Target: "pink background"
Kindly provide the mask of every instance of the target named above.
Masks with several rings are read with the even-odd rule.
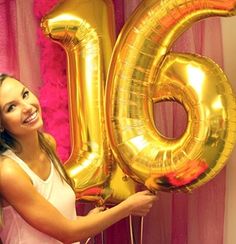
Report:
[[[39,20],[59,1],[55,0],[26,0],[0,0],[0,71],[12,74],[21,80],[39,95],[44,112],[45,130],[53,134],[57,141],[59,154],[63,160],[67,160],[70,150],[67,99],[66,57],[64,52],[59,46],[43,36],[39,27]],[[160,198],[150,213],[144,220],[144,244],[224,244],[225,191],[226,173],[224,169],[220,174],[211,181],[191,194],[175,193],[160,193]],[[221,26],[219,18],[210,18],[196,24],[181,37],[175,45],[174,49],[183,52],[191,52],[205,55],[211,58],[223,68],[223,56]],[[185,123],[183,119],[183,110],[177,105],[160,107],[159,113],[155,113],[157,123],[168,136],[177,136],[183,131]],[[131,243],[128,222],[128,218],[116,224],[103,233],[107,244],[125,244]],[[134,0],[114,0],[117,35],[125,22],[139,2]],[[137,243],[139,238],[139,221],[137,217],[134,221],[134,232]],[[79,205],[79,212],[83,214],[89,206]],[[98,243],[101,243],[99,235],[97,237]]]

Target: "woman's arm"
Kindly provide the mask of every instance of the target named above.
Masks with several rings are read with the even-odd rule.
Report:
[[[39,194],[33,186],[29,178],[21,168],[12,160],[8,158],[2,160],[0,168],[0,190],[3,197],[10,205],[14,207],[19,214],[31,225],[35,228],[65,243],[83,240],[100,232],[121,219],[131,214],[144,216],[150,209],[155,198],[156,197],[152,195],[147,191],[135,194],[116,206],[103,212],[97,214],[85,216],[72,221],[67,219],[52,205],[42,196]]]

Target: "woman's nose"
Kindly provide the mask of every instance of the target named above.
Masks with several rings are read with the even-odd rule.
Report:
[[[23,107],[22,111],[25,113],[30,113],[33,109],[32,105],[28,103],[25,102],[23,105]]]

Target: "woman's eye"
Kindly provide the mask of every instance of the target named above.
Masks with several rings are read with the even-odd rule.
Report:
[[[12,105],[11,105],[7,108],[7,112],[10,112],[14,110],[15,106],[13,103]]]
[[[23,99],[28,97],[29,95],[29,91],[26,90],[23,94]]]

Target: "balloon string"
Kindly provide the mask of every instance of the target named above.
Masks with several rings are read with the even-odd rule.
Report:
[[[88,244],[90,242],[91,238],[91,237],[87,239],[85,243],[86,244]]]
[[[134,244],[133,228],[133,224],[132,217],[130,214],[129,218],[129,222],[130,236],[131,244]],[[141,217],[140,224],[140,244],[144,243],[143,242],[143,233],[144,227],[143,229],[144,225],[144,217]],[[102,244],[105,244],[104,239],[104,232],[101,232],[101,238]],[[85,243],[86,244],[87,244],[91,241],[91,237],[87,239]]]
[[[130,234],[130,238],[131,244],[134,244],[133,228],[132,221],[132,217],[133,216],[129,215],[129,224]]]
[[[144,217],[141,217],[140,226],[140,244],[144,243],[143,242],[144,227]]]
[[[105,244],[104,239],[104,232],[103,231],[99,234],[101,234],[101,244]],[[85,244],[88,244],[92,239],[90,236],[86,241]]]
[[[104,239],[104,231],[102,231],[101,234],[101,240],[102,244],[105,244]]]

